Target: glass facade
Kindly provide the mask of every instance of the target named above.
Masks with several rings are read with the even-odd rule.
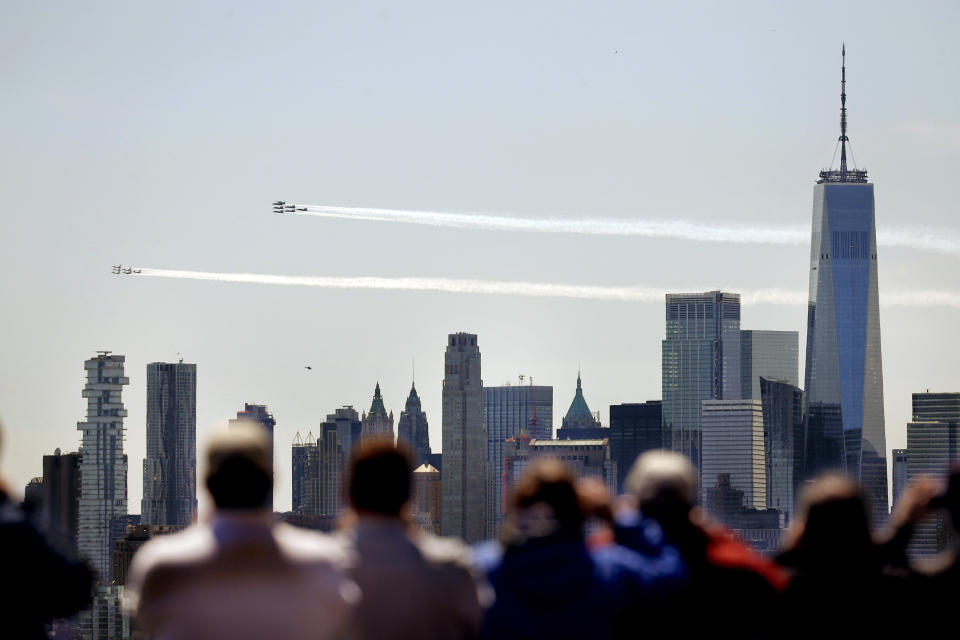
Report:
[[[145,525],[162,525],[187,526],[193,519],[197,510],[196,485],[196,391],[197,373],[195,364],[154,362],[147,365],[147,385],[146,456],[143,462],[143,495],[141,508],[142,520]]]
[[[510,386],[484,387],[484,414],[487,436],[487,463],[490,470],[490,501],[491,507],[488,511],[489,531],[496,531],[501,523],[504,510],[503,476],[504,470],[504,441],[524,433],[534,439],[543,440],[552,438],[553,386],[518,385]]]
[[[767,489],[767,507],[779,509],[788,521],[792,519],[797,493],[803,481],[804,468],[803,391],[794,385],[778,380],[772,380],[762,377],[760,381],[763,418],[765,458]]]
[[[906,453],[907,481],[920,475],[945,476],[951,465],[960,460],[960,393],[928,393],[913,393],[913,419],[907,426],[907,449]],[[934,555],[952,546],[950,517],[941,510],[929,516],[916,525],[914,535],[909,549],[912,555]]]
[[[784,381],[794,386],[799,386],[798,369],[799,333],[794,331],[742,330],[741,335],[741,398],[746,399],[761,399],[760,377]]]
[[[689,457],[696,466],[700,467],[700,418],[702,401],[713,399],[739,399],[741,394],[740,295],[714,291],[703,293],[681,294],[666,294],[666,336],[662,344],[662,421],[664,445]]]
[[[767,487],[764,440],[763,410],[759,400],[704,400],[701,415],[702,449],[700,479],[702,496],[708,496],[708,490],[722,489],[724,495],[740,495],[741,509],[765,509],[767,505]],[[729,514],[731,505],[725,505],[721,511]],[[706,501],[709,510],[710,501]]]
[[[628,403],[610,406],[610,443],[611,453],[616,469],[617,484],[616,488],[617,494],[622,494],[624,481],[637,457],[645,451],[662,448],[664,444],[662,437],[662,405],[660,401],[650,401],[643,403]]]
[[[827,469],[843,469],[860,483],[870,500],[874,520],[881,520],[888,512],[886,447],[885,442],[876,242],[873,185],[865,182],[821,182],[816,185],[814,194],[805,378],[807,449],[807,475],[811,476]]]

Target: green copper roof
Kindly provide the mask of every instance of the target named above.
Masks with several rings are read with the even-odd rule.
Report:
[[[385,417],[388,415],[384,405],[380,390],[379,383],[377,383],[375,389],[373,400],[368,414],[368,418],[375,416],[380,416]]]
[[[588,406],[583,395],[581,377],[578,371],[577,386],[575,396],[564,418],[563,423],[579,424],[584,423],[593,424],[595,419]]]

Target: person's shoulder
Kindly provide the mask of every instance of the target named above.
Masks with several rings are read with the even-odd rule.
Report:
[[[413,535],[412,540],[419,550],[423,558],[428,564],[440,567],[460,568],[469,571],[473,566],[473,555],[470,547],[457,538],[443,537],[424,532],[419,532]]]
[[[208,526],[201,524],[193,524],[178,532],[151,537],[136,554],[134,560],[141,570],[175,564],[189,564],[208,557],[216,550],[216,544],[212,532]]]
[[[287,556],[295,560],[308,561],[326,561],[338,566],[345,566],[350,559],[349,546],[346,540],[341,536],[327,534],[300,528],[284,523],[279,523],[274,528],[274,536],[279,546]]]

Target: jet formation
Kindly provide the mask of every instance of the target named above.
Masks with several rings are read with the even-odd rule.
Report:
[[[112,267],[112,274],[139,274],[143,270],[130,267],[124,267],[119,264]]]
[[[299,207],[294,204],[288,204],[284,201],[277,201],[273,203],[273,209],[274,213],[282,214],[285,213],[293,213],[297,211],[307,211],[307,207]]]

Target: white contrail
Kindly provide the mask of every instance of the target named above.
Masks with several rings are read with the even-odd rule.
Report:
[[[636,220],[601,218],[542,218],[484,214],[466,214],[443,212],[315,205],[292,205],[296,209],[287,212],[299,215],[414,224],[465,229],[633,236],[727,243],[801,245],[810,242],[810,228],[802,226],[774,226],[700,223],[680,220]],[[883,229],[877,233],[880,246],[911,248],[960,256],[960,233],[948,228],[899,226]]]
[[[367,289],[484,294],[614,301],[653,302],[662,303],[668,290],[663,288],[634,286],[601,286],[513,281],[409,277],[354,277],[308,276],[212,272],[141,268],[133,273],[141,276],[226,282],[295,286],[308,286],[332,289]],[[944,290],[912,291],[887,291],[881,294],[881,303],[887,306],[944,306],[960,309],[960,292]],[[800,306],[807,304],[807,292],[798,290],[767,289],[739,290],[733,286],[721,290],[740,293],[742,303],[746,305],[772,304],[777,305]],[[717,288],[701,287],[670,288],[670,291],[705,291]]]

